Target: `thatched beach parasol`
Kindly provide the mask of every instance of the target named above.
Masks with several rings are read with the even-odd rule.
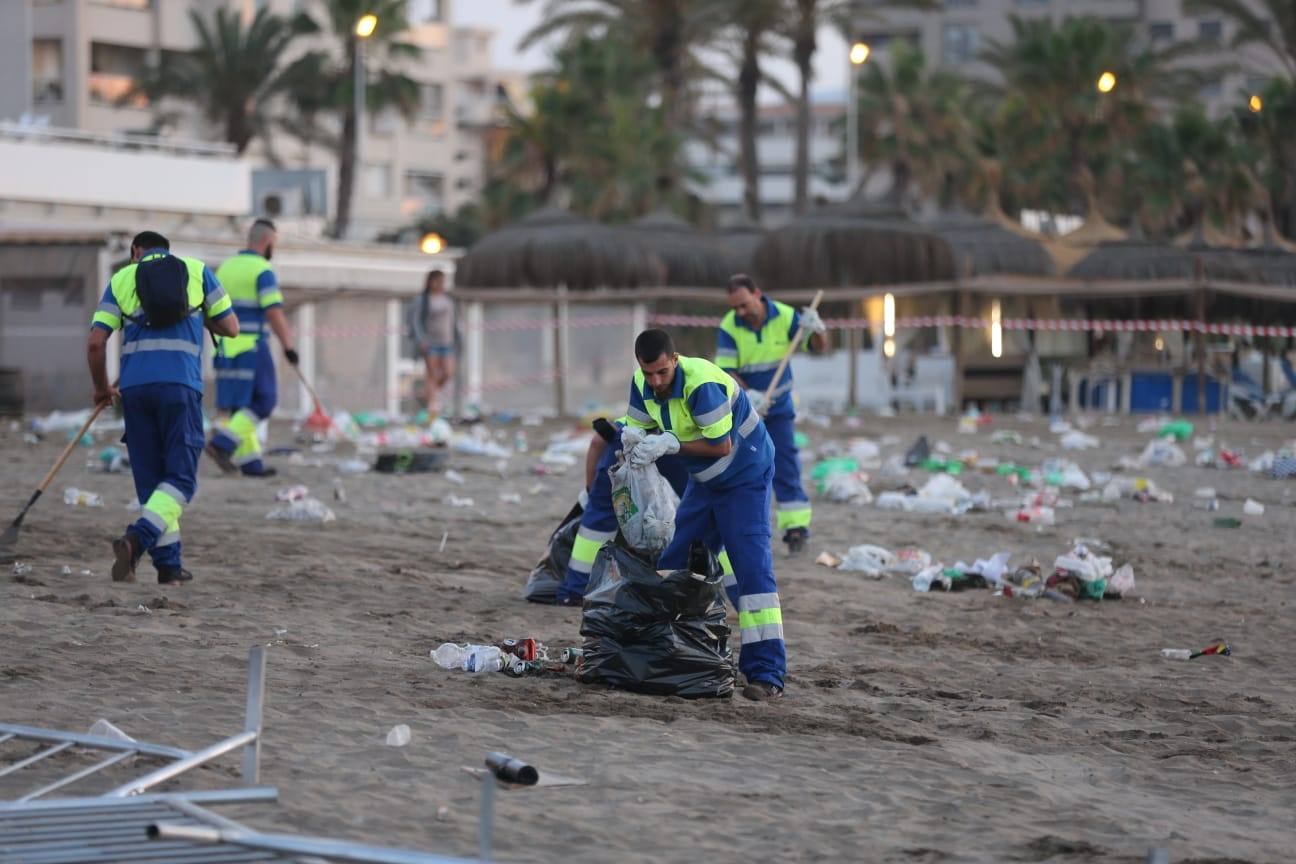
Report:
[[[1005,274],[1029,276],[1054,274],[1055,270],[1052,258],[1038,241],[1029,237],[1024,229],[1015,231],[993,218],[972,215],[964,211],[952,211],[942,214],[923,225],[949,244],[961,269],[961,275],[970,276]]]
[[[935,281],[954,278],[954,256],[947,242],[914,222],[896,205],[868,202],[858,197],[849,202],[825,208],[794,220],[784,227],[770,232],[757,248],[753,267],[764,283],[784,289],[851,287]]]
[[[694,226],[667,210],[658,210],[618,230],[649,251],[661,262],[665,269],[664,286],[709,287],[723,286],[731,275],[745,269],[742,259],[728,251],[716,238],[702,233]]]
[[[561,208],[548,206],[479,240],[456,265],[455,285],[462,288],[550,288],[565,286],[571,290],[622,289],[662,285],[664,277],[663,265],[651,252],[624,232],[584,220]]]

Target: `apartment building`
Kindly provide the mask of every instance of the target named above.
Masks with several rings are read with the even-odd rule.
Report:
[[[1149,45],[1163,47],[1182,42],[1200,42],[1206,49],[1201,56],[1183,62],[1210,67],[1226,62],[1237,67],[1208,82],[1197,95],[1212,114],[1220,114],[1245,103],[1246,98],[1281,68],[1278,60],[1260,46],[1236,50],[1229,46],[1235,31],[1230,20],[1214,14],[1188,15],[1181,0],[944,0],[941,10],[925,12],[887,7],[874,0],[856,0],[853,38],[869,43],[884,59],[887,46],[900,39],[921,47],[926,56],[942,66],[956,68],[971,78],[994,79],[996,71],[980,58],[990,43],[1011,41],[1010,16],[1062,20],[1067,17],[1091,16],[1132,26]]]
[[[686,161],[703,179],[693,184],[693,191],[712,208],[719,226],[742,220],[744,185],[740,164],[739,110],[729,99],[718,99],[702,106],[709,136],[690,139],[686,144]],[[777,227],[792,218],[795,195],[796,107],[781,103],[760,106],[757,125],[760,167],[759,182],[763,224],[767,227]],[[809,171],[808,190],[811,201],[840,200],[846,193],[842,145],[845,105],[842,101],[822,101],[812,105],[809,145]]]
[[[0,120],[46,125],[127,139],[158,137],[218,142],[219,131],[210,127],[192,106],[181,104],[150,105],[142,98],[119,105],[135,75],[160,54],[193,50],[197,42],[189,11],[209,15],[222,6],[249,17],[264,5],[284,16],[311,8],[313,0],[0,0]],[[419,83],[422,96],[417,116],[410,122],[394,114],[367,114],[353,212],[353,237],[364,240],[409,224],[421,216],[454,210],[479,195],[485,171],[483,138],[499,119],[502,93],[517,86],[518,76],[496,73],[491,64],[492,31],[453,26],[453,0],[409,0],[409,40],[422,49],[422,56],[402,69]],[[279,130],[267,146],[258,141],[245,154],[252,165],[252,209],[315,230],[323,227],[334,206],[336,163],[334,153]]]

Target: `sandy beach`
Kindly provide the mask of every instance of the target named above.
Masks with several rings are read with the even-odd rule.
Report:
[[[1173,862],[1285,862],[1296,850],[1296,653],[1292,621],[1296,574],[1296,484],[1238,470],[1154,467],[1142,473],[1176,496],[1174,504],[1123,501],[1059,509],[1054,527],[1012,523],[1000,512],[924,515],[817,501],[809,553],[792,561],[776,550],[790,668],[787,697],[777,703],[691,702],[600,690],[561,678],[473,677],[440,669],[427,656],[439,643],[530,636],[557,646],[578,644],[579,609],[527,605],[518,594],[558,518],[570,508],[581,482],[577,468],[555,477],[532,473],[544,435],[568,426],[527,430],[533,450],[506,460],[447,454],[464,486],[443,476],[340,475],[335,462],[351,449],[273,460],[282,474],[271,482],[225,478],[204,459],[199,497],[184,518],[185,558],[197,581],[164,591],[145,562],[136,585],[109,582],[109,542],[128,524],[130,473],[102,474],[85,463],[108,439],[78,453],[27,520],[14,558],[31,569],[0,578],[0,720],[83,730],[101,716],[140,738],[196,749],[241,728],[247,649],[270,645],[262,782],[280,789],[278,805],[220,809],[253,826],[470,856],[475,853],[479,782],[461,769],[500,749],[588,785],[504,793],[497,803],[496,855],[506,861],[620,861],[1141,862],[1151,846],[1169,846]],[[1050,562],[1080,536],[1103,538],[1137,573],[1137,597],[1070,604],[994,596],[987,590],[919,595],[902,576],[877,581],[813,564],[816,555],[862,543],[920,547],[949,564],[1011,550],[1013,563]],[[1045,421],[1004,416],[974,435],[959,434],[953,419],[903,417],[802,427],[814,447],[858,437],[901,439],[883,453],[902,452],[917,434],[1030,466],[1063,454],[1092,472],[1139,453],[1150,438],[1130,419],[1088,427],[1102,448],[1063,453]],[[13,430],[0,434],[3,519],[16,514],[65,441],[61,433],[31,445]],[[304,483],[337,513],[327,525],[266,521],[278,488]],[[1220,422],[1215,437],[1252,457],[1296,437],[1293,425]],[[237,786],[238,759],[231,756],[186,778],[187,788]],[[1160,657],[1161,648],[1198,648],[1220,638],[1232,644],[1233,655],[1178,662]],[[1014,494],[1005,477],[971,471],[960,478],[969,489]],[[61,491],[71,485],[102,494],[104,509],[65,506]],[[1194,509],[1194,488],[1216,487],[1221,510]],[[993,429],[1015,429],[1040,447],[990,442]],[[383,737],[398,722],[413,730],[408,747],[387,747]],[[1241,517],[1247,496],[1266,505],[1264,516]],[[276,424],[272,444],[291,442],[291,428]],[[1243,518],[1240,529],[1213,527],[1223,515]],[[28,785],[0,778],[0,798]],[[516,426],[496,425],[501,441],[511,442]],[[450,506],[450,494],[474,499],[472,507]],[[339,476],[346,500],[332,498]]]

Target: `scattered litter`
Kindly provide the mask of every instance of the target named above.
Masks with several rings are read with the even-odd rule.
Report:
[[[1102,445],[1098,438],[1080,431],[1070,431],[1062,436],[1059,443],[1062,448],[1068,450],[1079,450],[1096,448]]]
[[[1135,460],[1134,467],[1141,468],[1154,467],[1179,467],[1187,464],[1187,456],[1181,448],[1170,440],[1159,439],[1149,442],[1139,457]]]
[[[441,470],[446,458],[444,453],[424,450],[406,450],[398,452],[384,453],[378,456],[373,466],[374,470],[381,473],[404,474],[415,474],[435,472]]]
[[[868,439],[858,438],[851,441],[849,452],[851,457],[858,462],[860,468],[875,469],[881,465],[881,449],[878,443]]]
[[[832,568],[836,568],[840,566],[843,560],[830,552],[824,550],[815,560],[815,564]]]
[[[1243,512],[1245,515],[1256,516],[1263,515],[1265,511],[1264,505],[1253,499],[1247,498],[1243,506]]]
[[[88,735],[96,737],[128,742],[137,740],[130,736],[105,718],[100,718],[93,723],[87,731]]]
[[[358,459],[348,459],[346,460],[340,460],[337,464],[338,471],[343,474],[348,475],[367,473],[370,469],[370,465],[365,461]]]
[[[444,476],[446,480],[456,485],[463,486],[466,482],[465,478],[460,473],[453,469],[449,469],[444,472]]]
[[[879,579],[883,577],[886,571],[895,566],[897,562],[895,555],[882,547],[864,544],[851,547],[838,565],[838,569],[850,572],[859,572],[869,577]]]
[[[499,495],[499,500],[504,503],[516,504],[520,504],[522,500],[519,494],[511,492],[501,492]]]
[[[282,502],[300,501],[309,497],[309,488],[303,485],[297,485],[279,490],[276,494],[276,500]]]
[[[297,522],[310,522],[325,523],[335,521],[336,517],[332,510],[320,500],[308,497],[303,499],[287,502],[283,505],[272,510],[265,516],[266,520],[277,520]]]
[[[906,453],[902,464],[906,467],[915,467],[930,457],[930,446],[926,437],[921,435]]]
[[[118,447],[114,445],[104,449],[97,455],[101,471],[105,473],[119,473],[130,464],[126,454]]]
[[[1182,420],[1178,420],[1164,423],[1158,431],[1158,435],[1163,438],[1171,438],[1181,443],[1192,437],[1194,426],[1190,421]]]
[[[104,506],[102,497],[96,493],[90,492],[86,490],[81,490],[75,487],[67,487],[64,492],[64,501],[66,505],[80,507],[93,507],[98,508]]]
[[[448,530],[443,531],[443,535],[440,541],[438,552],[444,552],[448,539]]]
[[[1023,441],[1021,434],[1015,430],[1001,429],[997,429],[992,435],[990,440],[994,443],[1018,445],[1022,445]]]
[[[1206,647],[1199,651],[1193,651],[1189,649],[1161,649],[1161,656],[1168,659],[1183,660],[1189,660],[1204,656],[1231,656],[1231,648],[1227,643],[1219,642]]]
[[[29,575],[32,571],[32,565],[27,562],[14,562],[12,570],[13,574],[19,576]]]
[[[1005,511],[1005,515],[1010,521],[1048,526],[1054,525],[1056,520],[1054,507],[1046,506],[1031,506]]]
[[[1113,501],[1128,498],[1144,503],[1151,501],[1162,503],[1173,503],[1174,498],[1172,494],[1158,488],[1150,479],[1142,477],[1130,478],[1126,477],[1114,478],[1103,488],[1103,501]]]
[[[71,567],[67,565],[63,565],[60,569],[60,575],[67,576],[72,575],[72,571]]]
[[[346,501],[346,494],[345,489],[341,482],[340,478],[335,478],[333,482],[333,496],[335,501],[345,503]]]
[[[1212,487],[1199,487],[1194,492],[1194,497],[1202,499],[1215,499],[1217,496],[1216,490]]]
[[[398,747],[403,747],[409,744],[411,740],[411,731],[408,725],[404,724],[399,724],[392,727],[386,736],[385,742],[387,746]]]
[[[470,497],[459,497],[451,493],[446,500],[452,507],[461,508],[469,508],[475,505],[474,499]]]
[[[1230,529],[1240,528],[1242,524],[1241,520],[1235,517],[1218,517],[1213,522],[1213,526],[1217,528]]]

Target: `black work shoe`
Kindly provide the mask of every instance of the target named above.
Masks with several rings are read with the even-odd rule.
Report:
[[[112,542],[114,561],[111,571],[111,577],[114,582],[136,582],[136,568],[141,555],[140,544],[135,535],[128,531]]]
[[[275,467],[264,466],[259,469],[249,470],[246,468],[241,469],[244,477],[269,478],[276,476],[278,472]]]
[[[234,474],[238,473],[238,467],[234,465],[230,454],[220,448],[216,447],[214,443],[210,442],[205,445],[205,452],[218,466],[225,474]]]
[[[785,534],[783,540],[788,548],[789,556],[794,556],[799,554],[804,551],[808,538],[808,531],[803,528],[794,528],[788,530]]]
[[[742,689],[742,697],[752,701],[768,701],[782,698],[784,694],[783,689],[772,683],[759,681],[749,683]]]
[[[158,584],[171,584],[187,582],[193,580],[193,574],[182,567],[161,566],[157,568],[157,578]]]

